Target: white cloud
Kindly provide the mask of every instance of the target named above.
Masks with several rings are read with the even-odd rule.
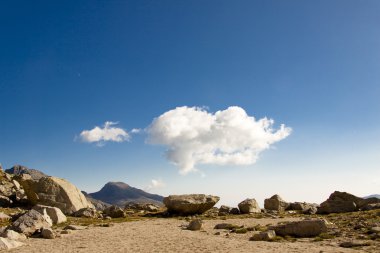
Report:
[[[268,149],[272,144],[285,138],[291,133],[291,129],[282,124],[278,130],[274,130],[272,127],[274,123],[273,119],[264,118],[257,120],[252,116],[247,115],[244,109],[236,106],[229,107],[225,110],[218,111],[214,114],[207,112],[205,108],[182,106],[166,112],[154,120],[147,129],[149,135],[148,142],[152,144],[164,145],[168,147],[166,154],[167,159],[179,167],[181,174],[186,174],[192,171],[196,171],[197,164],[234,165],[247,165],[254,164],[257,160],[260,153],[264,150]]]
[[[129,135],[124,129],[116,127],[112,127],[118,124],[118,122],[113,122],[107,121],[104,125],[105,126],[101,127],[97,126],[90,130],[85,130],[80,133],[80,137],[79,137],[81,141],[91,143],[97,143],[98,146],[103,146],[107,141],[118,142],[128,141],[130,136]]]
[[[166,184],[160,179],[152,179],[151,182],[150,186],[149,184],[148,187],[147,186],[146,191],[151,191],[153,189],[162,188],[166,186]]]

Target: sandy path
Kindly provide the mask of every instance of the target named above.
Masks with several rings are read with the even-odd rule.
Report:
[[[27,239],[27,245],[10,251],[11,252],[34,252],[38,253],[49,252],[53,253],[57,252],[61,253],[82,252],[110,252],[114,253],[121,252],[232,252],[266,252],[270,253],[275,252],[314,252],[318,253],[322,252],[326,253],[331,252],[362,252],[359,250],[347,249],[338,247],[336,242],[322,241],[324,242],[309,242],[306,240],[299,240],[295,243],[287,242],[254,242],[248,240],[253,232],[245,234],[232,234],[228,237],[225,236],[226,231],[220,229],[221,235],[213,235],[217,231],[212,228],[218,223],[227,222],[239,225],[243,225],[250,226],[258,224],[265,225],[270,223],[273,224],[286,219],[236,219],[223,221],[219,220],[205,220],[204,231],[190,231],[181,229],[181,225],[188,223],[186,221],[174,219],[152,219],[150,220],[122,223],[116,224],[111,227],[92,227],[88,229],[80,231],[76,231],[72,234],[64,235],[60,238],[52,240],[40,239]],[[289,218],[285,220],[295,220]]]

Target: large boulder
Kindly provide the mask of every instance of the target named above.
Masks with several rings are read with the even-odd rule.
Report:
[[[310,203],[302,202],[292,202],[294,203],[290,203],[286,210],[290,210],[299,211],[305,214],[314,214],[317,212],[317,208],[318,206],[319,205]]]
[[[18,179],[20,183],[24,189],[29,201],[34,205],[39,204],[49,206],[57,207],[62,210],[62,212],[66,214],[70,214],[83,208],[88,207],[94,207],[85,197],[78,188],[69,182],[67,180],[55,177],[43,177],[36,181],[32,179],[25,179],[25,177],[19,177]]]
[[[24,243],[16,241],[11,239],[5,238],[0,238],[0,250],[7,250],[19,247],[24,245]]]
[[[246,199],[238,204],[239,209],[242,214],[256,213],[260,213],[261,211],[261,210],[256,200],[254,199]]]
[[[216,196],[201,194],[191,194],[187,195],[171,195],[163,199],[163,202],[167,208],[169,213],[175,213],[183,215],[201,214],[212,208],[219,200],[220,198]]]
[[[72,215],[76,217],[95,218],[98,218],[99,216],[99,215],[96,209],[92,208],[83,208],[73,213]]]
[[[52,222],[50,218],[46,213],[42,214],[37,211],[32,209],[21,216],[15,221],[12,224],[10,228],[11,229],[17,232],[22,233],[28,236],[29,236],[35,233],[36,231],[41,229],[45,227],[47,228],[52,226]]]
[[[276,234],[277,235],[284,236],[307,237],[313,237],[319,235],[319,234],[327,232],[327,223],[325,220],[319,219],[311,219],[309,220],[297,221],[270,227],[270,229],[274,230]]]
[[[284,212],[289,205],[289,203],[285,202],[280,196],[276,194],[275,196],[274,194],[271,198],[267,199],[264,200],[264,208],[268,210],[272,210],[280,212]]]
[[[67,221],[67,218],[59,208],[55,207],[41,205],[37,205],[32,208],[42,214],[47,213],[51,219],[54,225],[55,224],[59,224]]]
[[[380,200],[375,198],[364,199],[353,195],[346,192],[335,191],[335,192],[331,194],[327,200],[322,203],[318,209],[317,213],[322,214],[334,213],[338,213],[358,211],[366,206],[370,203],[380,203]]]

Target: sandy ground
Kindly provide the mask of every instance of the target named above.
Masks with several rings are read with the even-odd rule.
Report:
[[[10,252],[31,252],[42,253],[47,252],[51,253],[78,252],[110,252],[114,253],[119,252],[232,252],[266,252],[270,253],[277,252],[315,252],[320,253],[335,252],[365,252],[361,250],[347,249],[339,247],[336,241],[310,242],[310,239],[300,239],[295,242],[259,242],[249,241],[249,237],[255,232],[249,232],[246,234],[231,234],[227,238],[225,230],[213,230],[215,224],[227,222],[239,225],[251,226],[259,224],[263,225],[272,224],[286,220],[297,220],[293,218],[278,219],[250,219],[214,220],[206,220],[203,231],[191,231],[182,229],[181,226],[187,224],[185,220],[171,219],[154,219],[114,224],[112,227],[91,227],[85,230],[79,231],[52,240],[32,238],[27,240],[25,246],[9,251]],[[218,231],[222,233],[219,235],[213,235]]]

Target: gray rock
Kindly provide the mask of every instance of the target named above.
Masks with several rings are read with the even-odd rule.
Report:
[[[212,208],[219,200],[220,198],[216,196],[200,194],[192,194],[188,195],[171,195],[164,198],[163,202],[167,208],[169,213],[175,213],[183,215],[201,214]]]
[[[124,209],[127,209],[137,211],[155,212],[157,212],[160,208],[159,206],[152,203],[141,203],[129,202],[125,205]]]
[[[10,239],[11,240],[19,241],[23,241],[27,239],[27,237],[23,234],[9,229],[5,231],[0,235],[0,236],[6,238]]]
[[[240,210],[237,208],[235,207],[231,209],[230,214],[236,215],[240,214]]]
[[[93,218],[97,218],[99,217],[99,213],[95,210],[97,209],[86,207],[88,208],[83,208],[73,213],[73,216],[78,217]]]
[[[264,200],[264,208],[268,210],[274,210],[279,212],[283,212],[288,208],[289,204],[290,203],[285,202],[280,196],[276,194],[277,195],[273,195],[271,198],[267,199]]]
[[[67,221],[67,218],[59,208],[55,207],[41,205],[37,205],[32,208],[33,209],[41,213],[42,214],[44,214],[44,209],[51,219],[54,225],[55,224],[59,224]]]
[[[56,237],[56,235],[54,231],[52,230],[54,229],[48,228],[43,228],[41,232],[41,236],[45,239],[55,239]]]
[[[241,214],[257,213],[261,213],[261,210],[256,200],[254,199],[246,199],[238,204],[239,209]]]
[[[43,177],[36,181],[24,177],[22,178],[16,178],[24,189],[29,201],[34,205],[39,204],[48,206],[57,207],[62,210],[62,212],[66,214],[70,214],[83,208],[88,207],[93,207],[93,205],[89,202],[87,200],[78,188],[66,180],[54,177]]]
[[[340,243],[340,247],[348,248],[355,247],[370,246],[371,244],[370,242],[366,241],[352,240],[354,241],[348,241]]]
[[[265,231],[258,233],[254,234],[250,239],[252,241],[268,241],[273,240],[276,236],[276,234],[274,230],[267,230],[269,231]]]
[[[107,208],[102,212],[106,215],[112,218],[121,218],[126,217],[126,215],[124,211],[119,207],[115,206],[111,206]]]
[[[277,235],[284,236],[307,237],[313,237],[319,235],[319,234],[327,232],[327,223],[325,220],[319,219],[311,219],[309,220],[297,221],[270,227],[270,229],[274,230],[275,231]]]
[[[7,250],[19,247],[24,245],[24,243],[13,240],[6,238],[0,238],[0,250]]]
[[[201,219],[195,219],[191,221],[187,227],[188,230],[197,231],[195,230],[200,230],[202,227],[203,223]]]
[[[30,210],[23,215],[18,218],[15,222],[13,222],[10,228],[11,229],[17,232],[25,234],[26,236],[30,236],[31,235],[42,228],[46,227],[47,228],[52,226],[52,222],[50,218],[46,213],[44,214],[39,213],[35,210]]]

